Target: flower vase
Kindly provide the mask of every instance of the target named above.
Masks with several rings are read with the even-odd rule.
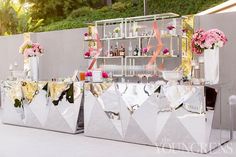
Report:
[[[206,82],[204,81],[205,75],[204,60],[204,55],[200,55],[198,58],[199,68],[199,73],[200,71],[199,75],[200,81],[202,83]]]
[[[115,34],[115,38],[118,38],[119,37],[119,33],[116,32]]]
[[[205,82],[208,84],[217,84],[219,81],[219,49],[218,47],[214,47],[214,49],[208,49],[204,50],[204,68],[205,78]]]
[[[31,80],[34,81],[38,81],[39,79],[39,57],[37,56],[32,56],[34,57],[29,57],[30,65],[30,72]]]

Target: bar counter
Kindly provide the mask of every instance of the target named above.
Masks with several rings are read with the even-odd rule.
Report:
[[[1,88],[2,107],[3,111],[2,122],[6,124],[10,124],[43,129],[56,131],[70,133],[77,133],[83,131],[83,108],[82,104],[83,92],[83,84],[80,82],[50,82],[42,81],[38,82],[22,81],[3,81]]]
[[[206,153],[216,148],[222,144],[230,140],[230,131],[221,127],[221,116],[219,111],[221,110],[220,95],[219,91],[209,87],[198,85],[187,85],[167,84],[161,81],[153,83],[89,83],[85,84],[85,100],[84,104],[85,108],[85,135],[88,136],[134,143],[161,147],[201,153]]]

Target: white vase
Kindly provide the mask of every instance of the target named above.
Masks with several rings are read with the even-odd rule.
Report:
[[[219,49],[220,48],[216,47],[213,49],[208,49],[204,50],[204,68],[205,78],[205,82],[208,84],[218,84],[219,82]]]
[[[29,58],[30,64],[30,74],[32,81],[38,81],[39,79],[39,57],[38,56],[34,56]]]

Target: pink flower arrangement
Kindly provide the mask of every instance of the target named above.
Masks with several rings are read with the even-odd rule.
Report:
[[[169,53],[169,49],[167,48],[166,47],[163,51],[164,56],[165,55]]]
[[[86,33],[84,33],[84,36],[87,37],[89,35],[86,31]]]
[[[92,56],[91,55],[89,51],[84,53],[84,57],[88,58],[88,57]]]
[[[143,53],[147,53],[148,51],[148,49],[147,48],[143,48],[142,51]]]
[[[90,71],[89,71],[85,73],[86,78],[87,77],[91,77],[92,76],[92,72]]]
[[[102,75],[103,78],[108,78],[109,77],[107,72],[104,72],[103,70]]]
[[[25,41],[20,47],[19,52],[24,55],[25,58],[36,56],[41,56],[44,52],[44,50],[42,46],[38,43],[34,43],[31,41]]]
[[[172,30],[176,28],[172,25],[168,26],[167,27],[168,30]]]
[[[196,54],[201,54],[203,53],[205,49],[213,49],[215,47],[223,47],[227,41],[227,39],[224,33],[221,31],[217,29],[213,29],[206,31],[205,31],[201,29],[197,31],[196,31],[194,35],[193,36],[191,43],[192,52]]]

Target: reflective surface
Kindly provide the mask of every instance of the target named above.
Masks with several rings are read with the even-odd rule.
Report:
[[[132,83],[123,83],[114,84],[105,90],[100,95],[96,97],[88,90],[85,91],[85,133],[87,136],[91,136],[136,143],[163,147],[182,150],[202,153],[206,153],[227,141],[230,140],[229,134],[229,130],[224,130],[221,127],[221,121],[220,110],[221,106],[220,99],[220,91],[202,86],[174,85],[167,85],[162,82],[157,82],[155,83],[142,84]]]
[[[81,121],[81,116],[83,116],[80,111],[84,108],[81,107],[83,83],[78,82],[74,83],[66,82],[36,82],[14,81],[5,81],[2,85],[2,102],[3,114],[2,121],[3,123],[33,127],[71,133],[75,133],[83,130],[83,121]],[[77,126],[80,125],[80,127]]]

